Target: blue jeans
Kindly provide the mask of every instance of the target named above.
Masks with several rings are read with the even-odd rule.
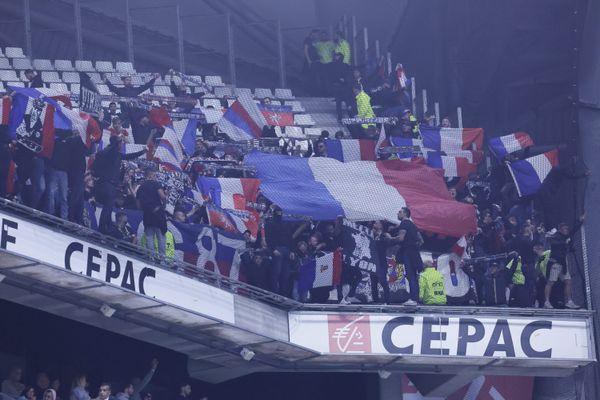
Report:
[[[145,247],[152,252],[156,252],[155,245],[155,236],[157,241],[158,247],[158,253],[165,256],[166,250],[166,240],[165,235],[160,228],[156,227],[145,227],[144,229],[145,239],[146,237]]]
[[[48,187],[46,201],[46,211],[50,214],[55,215],[57,206],[59,210],[59,217],[66,220],[68,217],[68,176],[66,171],[57,170],[49,167],[47,171]]]

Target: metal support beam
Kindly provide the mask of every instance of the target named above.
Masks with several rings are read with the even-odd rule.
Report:
[[[234,46],[233,29],[231,21],[231,16],[228,12],[226,15],[226,33],[228,45],[228,54],[229,64],[230,80],[232,85],[236,86],[236,74],[235,57]]]
[[[427,90],[423,88],[422,93],[423,112],[423,116],[427,115],[428,109],[427,94]]]
[[[436,122],[436,126],[439,126],[440,124],[440,109],[439,102],[435,102],[434,104],[435,114]]]
[[[386,56],[387,60],[387,73],[388,75],[392,73],[392,59],[391,52],[388,51]]]
[[[183,28],[183,22],[181,16],[180,4],[178,2],[175,7],[176,11],[177,35],[178,46],[179,68],[179,72],[185,73],[184,45]]]
[[[351,51],[353,65],[357,65],[357,31],[356,16],[352,16],[351,18],[352,28],[352,42],[351,40],[352,46],[352,53]]]
[[[285,65],[285,53],[283,40],[283,36],[281,26],[281,22],[278,20],[276,24],[277,46],[278,52],[279,74],[279,78],[280,82],[279,83],[281,88],[287,88]]]
[[[81,7],[80,0],[74,0],[74,12],[75,34],[77,55],[77,59],[81,60],[84,58],[83,49],[82,23],[81,18]]]
[[[463,127],[463,120],[462,111],[462,107],[457,107],[457,120],[458,128],[462,129]]]
[[[375,40],[375,54],[377,62],[379,63],[380,58],[381,54],[380,49],[380,42],[379,40]]]
[[[368,28],[364,26],[363,30],[364,50],[364,59],[365,63],[369,61],[368,60],[369,54],[368,55],[369,47],[368,32]]]
[[[412,112],[415,117],[417,113],[416,96],[416,81],[414,77],[412,77],[411,80],[411,90],[412,108]]]
[[[23,5],[24,9],[23,10],[24,15],[25,45],[25,51],[29,58],[33,58],[32,45],[31,21],[31,15],[30,0],[24,0]]]
[[[134,55],[133,38],[133,34],[130,4],[130,0],[125,0],[124,5],[125,3],[125,18],[126,28],[127,44],[127,48],[128,60],[134,65]]]

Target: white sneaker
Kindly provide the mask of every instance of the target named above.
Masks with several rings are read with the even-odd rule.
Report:
[[[347,300],[349,304],[354,304],[361,303],[361,302],[358,298],[354,297],[346,297]]]
[[[407,300],[407,301],[403,303],[403,305],[410,306],[416,306],[418,303],[415,301],[411,299]]]
[[[346,297],[344,297],[340,302],[339,304],[343,305],[347,305],[351,304],[351,301]]]
[[[552,309],[554,308],[549,301],[545,301],[544,306],[545,309]]]
[[[573,300],[569,300],[565,305],[566,308],[573,309],[579,309],[580,307],[580,306],[574,303]]]

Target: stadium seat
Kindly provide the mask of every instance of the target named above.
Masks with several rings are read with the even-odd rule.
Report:
[[[285,101],[285,105],[292,106],[292,111],[298,113],[305,112],[305,110],[301,103],[298,101]]]
[[[78,72],[72,72],[67,71],[62,73],[62,81],[66,83],[79,83],[80,79],[79,74]]]
[[[269,88],[256,88],[254,92],[255,97],[261,99],[268,97],[270,98],[274,97],[273,94]]]
[[[311,126],[315,124],[315,123],[311,115],[307,114],[295,114],[294,117],[294,123],[295,125],[306,126]]]
[[[89,75],[92,82],[93,82],[97,84],[103,83],[100,73],[95,72],[91,72],[87,74]]]
[[[276,98],[283,99],[291,99],[295,98],[292,93],[291,89],[280,88],[276,88],[274,94]]]
[[[96,61],[95,66],[96,70],[99,72],[114,72],[115,70],[111,61]]]
[[[53,82],[49,84],[49,88],[57,91],[63,93],[69,93],[69,89],[67,85],[63,83],[59,83]]]
[[[235,95],[239,97],[243,96],[252,97],[252,93],[251,89],[247,88],[238,88],[236,87],[234,91]]]
[[[216,87],[214,88],[214,92],[215,96],[220,98],[225,96],[232,97],[233,95],[232,89],[229,87],[222,86],[220,87]]]
[[[222,80],[221,76],[213,76],[207,75],[205,78],[205,83],[211,86],[223,86],[224,84],[222,81]]]
[[[190,75],[190,77],[199,82],[204,82],[204,81],[200,75]],[[186,84],[190,86],[196,86],[198,85],[194,82],[187,80],[186,79]]]
[[[5,82],[12,81],[20,81],[20,78],[17,76],[16,71],[12,70],[0,70],[0,80]]]
[[[193,93],[204,93],[204,97],[209,97],[213,96],[213,94],[209,92],[207,92],[207,89],[203,87],[197,86],[195,87],[191,87],[192,90],[193,88]]]
[[[33,62],[33,66],[35,70],[40,71],[54,71],[55,69],[52,64],[52,62],[48,59],[34,59]]]
[[[42,70],[41,75],[42,80],[46,83],[57,82],[62,82],[61,78],[59,76],[58,72],[54,71],[43,71]]]
[[[108,86],[104,84],[97,84],[98,92],[102,95],[110,95],[112,94],[108,88]]]
[[[19,47],[6,47],[4,54],[9,58],[25,58],[25,56],[23,52],[23,49]]]
[[[79,94],[80,90],[80,84],[78,83],[73,83],[69,85],[71,93],[78,94]]]
[[[25,86],[23,82],[19,81],[13,81],[11,82],[6,82],[6,86],[24,87]]]
[[[96,71],[91,61],[87,60],[76,60],[75,63],[75,68],[77,71],[84,72],[96,72]]]
[[[17,70],[22,70],[33,69],[33,66],[30,60],[26,58],[16,58],[12,60],[13,68]]]
[[[9,59],[1,57],[0,58],[0,69],[12,69]]]
[[[173,97],[173,95],[169,87],[167,86],[159,85],[155,85],[153,89],[153,93],[160,96],[171,97]]]
[[[290,138],[305,139],[306,137],[304,133],[302,128],[298,126],[286,126],[285,129],[285,135],[283,136]]]
[[[133,64],[130,62],[117,61],[116,64],[116,71],[120,72],[124,72],[135,73],[135,69],[133,68]]]
[[[69,60],[55,60],[54,62],[54,66],[57,71],[74,71],[74,68],[71,61]]]
[[[215,108],[215,109],[219,109],[221,108],[221,104],[219,99],[209,98],[205,99],[203,99],[203,107],[207,108],[205,107],[211,106]]]

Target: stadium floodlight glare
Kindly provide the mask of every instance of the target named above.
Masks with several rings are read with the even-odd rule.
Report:
[[[0,284],[6,277],[6,276],[2,274],[0,274]]]
[[[255,354],[253,351],[249,349],[244,347],[240,352],[240,356],[246,361],[251,361],[255,355]]]
[[[117,310],[113,308],[106,304],[103,304],[100,309],[100,311],[105,317],[110,318],[116,311]]]
[[[378,374],[381,379],[386,379],[390,377],[392,373],[386,370],[380,370],[379,369]]]

